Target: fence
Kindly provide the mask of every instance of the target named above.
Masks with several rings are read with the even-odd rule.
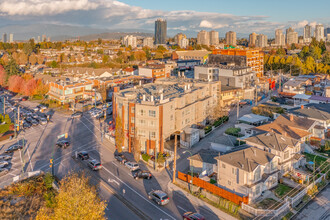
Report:
[[[290,202],[286,201],[282,206],[275,210],[260,209],[254,208],[246,204],[242,203],[241,208],[246,211],[256,216],[260,216],[261,215],[266,217],[267,216],[279,216],[283,213],[290,208]]]
[[[240,196],[236,194],[219,187],[215,185],[205,181],[196,177],[193,177],[193,180],[191,176],[180,172],[178,172],[178,179],[182,180],[186,182],[189,182],[210,192],[221,197],[233,202],[239,205],[242,203],[248,203],[249,199],[248,196]]]

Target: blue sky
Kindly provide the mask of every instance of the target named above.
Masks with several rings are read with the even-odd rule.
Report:
[[[326,27],[330,27],[330,0],[319,0],[314,2],[305,0],[225,0],[133,0],[22,0],[0,0],[0,26],[11,24],[33,24],[37,23],[48,24],[55,24],[90,27],[105,29],[111,29],[140,30],[152,33],[154,30],[154,21],[160,17],[166,19],[168,24],[168,35],[173,36],[177,33],[182,32],[186,34],[190,37],[196,37],[197,32],[201,30],[215,30],[219,31],[219,36],[224,37],[225,33],[230,30],[237,32],[238,36],[247,36],[252,32],[267,34],[270,37],[274,36],[275,29],[280,28],[284,30],[289,27],[293,27],[301,35],[303,28],[307,23],[313,26],[321,22]]]

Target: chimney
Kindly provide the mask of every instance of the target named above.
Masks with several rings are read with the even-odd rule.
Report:
[[[190,84],[188,84],[188,91],[190,88]]]
[[[154,96],[152,94],[151,98],[151,102],[155,101],[154,100]]]
[[[304,109],[304,105],[301,105],[301,109]]]
[[[146,96],[147,95],[143,94],[143,101],[146,101]]]
[[[293,114],[290,114],[290,121],[293,121]]]
[[[185,92],[187,89],[187,85],[185,85],[184,88]]]

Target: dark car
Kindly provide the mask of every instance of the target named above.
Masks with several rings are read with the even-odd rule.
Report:
[[[154,201],[159,205],[167,205],[165,204],[169,203],[169,199],[168,195],[164,192],[160,190],[154,190],[150,192],[149,193],[148,195],[149,199],[150,199]]]
[[[90,160],[88,161],[88,165],[92,170],[96,171],[101,169],[102,167],[102,166],[101,162],[100,162],[96,160]]]
[[[88,152],[84,151],[82,151],[78,153],[78,158],[82,159],[80,160],[85,160],[89,159],[89,157]]]
[[[34,120],[31,120],[32,125],[34,126],[39,125],[39,123],[36,119],[32,119]]]
[[[200,215],[202,214],[190,212],[187,212],[183,214],[183,220],[205,220],[204,216]]]
[[[143,178],[144,179],[150,179],[152,177],[152,173],[151,175],[150,171],[138,170],[138,171],[134,173],[134,178],[137,179]]]
[[[115,157],[117,161],[123,164],[127,161],[126,157],[122,154],[120,152],[119,154],[115,154]]]
[[[66,148],[69,146],[70,146],[70,142],[67,140],[60,140],[58,141],[57,141],[56,145],[57,147]]]
[[[74,113],[70,116],[73,118],[77,118],[82,117],[83,113],[80,111],[78,111]]]
[[[25,121],[24,123],[23,121],[23,128],[25,129],[26,128],[30,128],[32,126],[29,122]]]
[[[23,149],[23,145],[19,144],[16,144],[9,147],[9,148],[5,150],[5,153],[11,153],[20,149]]]

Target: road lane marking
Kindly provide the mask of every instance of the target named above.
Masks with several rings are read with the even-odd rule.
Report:
[[[135,190],[129,186],[129,185],[124,182],[119,178],[107,169],[108,168],[103,167],[103,169],[112,175],[120,182],[123,184],[132,191],[134,192],[140,197],[160,211],[171,218],[172,219],[177,220],[169,214],[163,210],[159,208],[159,207],[152,203],[150,201],[140,194]]]
[[[116,166],[117,168],[118,166],[118,164],[117,166],[113,160],[112,163],[112,164]]]
[[[177,206],[177,207],[185,212],[187,212],[187,210],[186,210],[180,206]]]
[[[116,180],[112,179],[109,178],[108,181],[110,183],[114,182],[115,183],[119,186],[120,185]]]

